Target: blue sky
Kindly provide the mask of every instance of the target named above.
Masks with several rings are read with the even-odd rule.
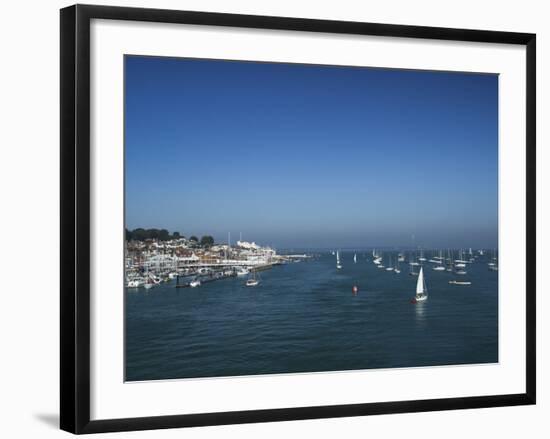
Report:
[[[498,79],[497,75],[189,59],[126,56],[125,61],[125,163],[127,228],[154,227],[182,232],[185,236],[211,234],[218,240],[227,240],[227,233],[278,247],[366,247],[370,246],[497,247],[498,202]]]

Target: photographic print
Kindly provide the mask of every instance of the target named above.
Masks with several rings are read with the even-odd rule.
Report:
[[[138,381],[460,365],[498,363],[498,74],[456,72],[126,55],[124,61],[125,263],[125,380]]]

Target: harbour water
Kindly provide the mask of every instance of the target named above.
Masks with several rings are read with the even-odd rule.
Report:
[[[232,277],[206,283],[196,288],[175,288],[175,279],[151,289],[126,289],[125,311],[126,381],[310,372],[488,363],[498,362],[498,272],[488,270],[489,257],[483,256],[467,266],[467,274],[461,276],[444,271],[433,271],[427,262],[424,269],[429,298],[425,303],[412,304],[418,277],[409,275],[409,264],[401,263],[401,274],[377,268],[367,252],[340,252],[343,269],[336,270],[335,256],[328,252],[310,260],[278,266],[260,273],[260,284],[255,287],[245,287],[246,278]],[[451,285],[449,280],[472,281],[471,285]],[[351,293],[354,285],[358,286],[357,295]],[[353,262],[353,253],[357,253],[357,263]]]

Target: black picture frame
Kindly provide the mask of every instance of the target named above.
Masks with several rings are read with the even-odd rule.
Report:
[[[536,398],[536,200],[536,95],[536,34],[352,22],[307,19],[103,6],[75,5],[60,10],[60,103],[61,228],[60,349],[60,427],[75,434],[276,421],[459,409],[535,404]],[[521,45],[526,46],[526,164],[527,168],[526,231],[526,392],[517,394],[307,407],[216,413],[188,414],[120,419],[90,420],[90,96],[90,23],[92,19],[122,20],[316,32],[494,43]]]

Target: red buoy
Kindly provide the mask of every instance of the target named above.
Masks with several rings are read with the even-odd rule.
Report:
[[[355,296],[358,292],[358,288],[355,284],[352,288],[352,291]]]

